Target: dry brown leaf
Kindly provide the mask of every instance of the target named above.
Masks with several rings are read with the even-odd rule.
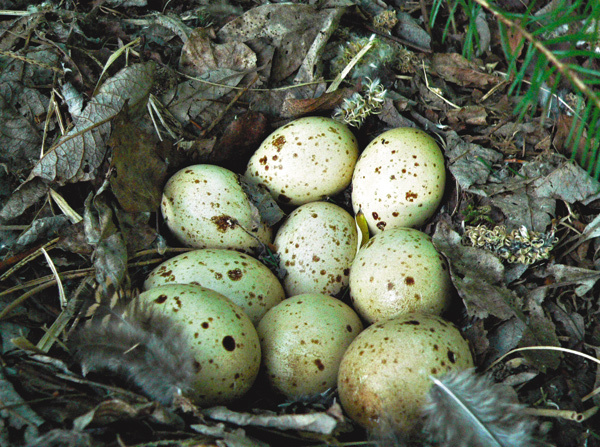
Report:
[[[447,53],[437,53],[433,55],[431,62],[431,68],[437,75],[445,80],[459,85],[465,87],[490,88],[502,82],[502,78],[485,73],[478,66],[478,65],[468,60],[459,54],[455,53],[445,54]]]
[[[256,68],[257,58],[255,53],[246,45],[240,42],[230,42],[222,44],[218,44],[213,42],[208,32],[205,29],[201,28],[193,31],[184,45],[182,51],[180,63],[182,71],[193,76],[200,76],[218,69],[228,69],[243,72],[247,72]]]
[[[270,129],[266,117],[260,112],[249,111],[235,118],[226,128],[223,134],[218,140],[209,157],[210,162],[224,167],[238,173],[244,173],[249,159],[253,153],[268,134]]]
[[[329,93],[325,93],[318,98],[296,99],[289,97],[283,102],[281,113],[281,117],[287,118],[298,117],[309,114],[322,112],[323,111],[328,111],[339,105],[343,98],[350,97],[355,90],[348,88],[346,89],[338,89]]]
[[[579,140],[575,145],[572,141],[567,145],[567,140],[574,125],[578,126],[581,124],[575,117],[562,114],[558,118],[556,124],[556,129],[552,143],[554,147],[558,152],[567,156],[570,156],[573,147],[576,147],[575,160],[580,164],[583,160],[583,156],[585,153],[585,147],[588,140],[587,132],[587,128],[584,128]]]
[[[111,165],[113,169],[110,179],[111,188],[124,211],[132,213],[156,211],[160,205],[163,187],[167,172],[167,165],[165,161],[168,155],[171,144],[159,141],[156,136],[145,132],[132,122],[125,110],[117,116],[113,123],[113,130],[109,143],[113,150]]]
[[[451,109],[446,112],[447,117],[450,124],[455,124],[462,122],[472,125],[483,125],[487,124],[487,113],[484,107],[480,106],[466,106],[458,109]]]
[[[73,129],[60,139],[58,143],[48,150],[32,171],[30,178],[38,177],[50,182],[62,183],[84,181],[94,179],[98,168],[105,158],[106,150],[106,143],[109,137],[111,128],[110,120],[114,118],[127,102],[133,116],[144,106],[153,83],[156,65],[152,62],[133,65],[125,68],[109,79],[103,84],[98,93],[85,108],[74,124]]]
[[[506,30],[507,38],[510,50],[512,54],[516,57],[520,56],[524,47],[525,39],[519,29],[510,28]],[[514,22],[521,26],[520,19]]]
[[[462,245],[460,235],[451,229],[448,223],[441,221],[437,225],[433,240],[434,244],[438,250],[445,255],[449,263],[452,280],[467,309],[468,315],[486,319],[490,314],[504,321],[514,317],[524,320],[524,316],[516,305],[516,295],[504,285],[504,268],[499,258],[490,252],[472,247]]]
[[[408,13],[402,12],[397,12],[398,24],[394,27],[393,32],[394,34],[426,52],[431,49],[431,36],[422,28],[415,21]]]
[[[35,178],[20,185],[6,202],[0,212],[0,221],[7,221],[21,215],[29,207],[45,196],[48,191],[49,187],[48,183],[39,178]]]

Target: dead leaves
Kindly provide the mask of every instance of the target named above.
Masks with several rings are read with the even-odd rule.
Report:
[[[112,190],[124,211],[132,213],[156,211],[159,207],[163,188],[167,173],[167,165],[166,161],[172,144],[159,141],[155,134],[149,134],[130,121],[128,113],[121,112],[113,122],[113,130],[109,142],[112,152],[110,184]]]
[[[153,62],[133,65],[122,70],[103,84],[98,93],[83,110],[74,123],[73,128],[51,148],[46,153],[33,169],[30,178],[37,177],[49,182],[55,182],[59,184],[89,180],[95,178],[96,171],[105,158],[106,152],[106,144],[110,135],[110,122],[121,110],[126,102],[133,115],[143,110],[153,83],[156,66]]]
[[[148,218],[158,207],[166,174],[180,165],[207,161],[243,173],[248,158],[279,120],[309,114],[327,114],[360,87],[359,76],[328,93],[328,81],[338,73],[330,68],[339,45],[359,35],[368,40],[362,9],[342,0],[320,8],[300,3],[266,3],[255,7],[223,5],[212,26],[194,28],[199,22],[166,5],[168,11],[134,19],[116,18],[97,8],[105,38],[102,48],[64,54],[55,49],[83,35],[81,48],[89,43],[87,26],[74,11],[35,14],[12,21],[0,35],[0,47],[18,49],[23,40],[31,44],[0,75],[0,160],[20,182],[32,167],[30,177],[0,210],[2,222],[18,217],[34,204],[39,214],[20,238],[2,238],[12,251],[43,237],[47,225],[69,225],[52,202],[43,202],[49,188],[78,182],[84,194],[72,205],[84,215],[84,222],[69,227],[59,246],[64,253],[57,260],[58,267],[72,265],[72,256],[88,266],[107,296],[142,273],[131,265],[131,254],[152,247],[161,251],[166,244]],[[456,189],[447,194],[448,202],[426,231],[433,233],[437,248],[446,256],[466,321],[464,328],[481,367],[519,346],[588,342],[593,331],[600,263],[597,258],[600,218],[596,218],[600,188],[581,168],[552,152],[564,148],[574,118],[568,115],[527,117],[520,123],[511,115],[515,98],[508,96],[504,77],[493,69],[503,70],[503,58],[484,51],[480,62],[442,51],[440,41],[430,46],[431,33],[424,31],[416,10],[398,15],[399,25],[392,20],[382,41],[404,39],[422,51],[408,55],[404,64],[386,60],[381,53],[371,52],[372,71],[389,86],[382,113],[368,120],[356,137],[365,142],[385,127],[420,126],[438,132]],[[466,225],[469,205],[478,222],[546,232],[554,224],[561,239],[550,260],[532,265],[506,264],[492,253],[461,243],[462,224]],[[88,402],[77,414],[62,412],[63,420],[75,419],[75,426],[83,431],[89,424],[129,418],[182,427],[165,410],[111,390],[111,399]],[[230,424],[274,426],[305,431],[314,421],[322,434],[343,421],[328,410],[310,414],[273,415],[211,410],[205,414]],[[191,427],[203,439],[227,443],[259,445],[242,431],[222,425],[198,423]],[[529,351],[526,359],[540,371],[565,366],[557,352]],[[274,225],[283,215],[262,190],[249,190]],[[498,47],[498,37],[489,17],[479,14],[476,25],[481,39]],[[122,51],[127,45],[127,68],[105,72],[103,65],[113,51]],[[508,29],[508,47],[520,52],[522,36]],[[536,373],[513,373],[506,379],[525,384]],[[105,80],[94,97],[90,96],[101,70]],[[149,93],[153,93],[151,120],[144,109]],[[373,18],[383,2],[369,2]],[[133,44],[142,32],[147,36],[142,45]],[[22,80],[56,89],[34,88]],[[341,23],[342,14],[351,11],[353,16]],[[56,46],[46,44],[43,39],[57,39]],[[44,310],[60,311],[43,302]],[[206,10],[218,11],[216,3]]]
[[[501,355],[522,344],[526,345],[537,345],[560,346],[551,322],[538,306],[531,309],[528,316],[523,310],[522,298],[507,287],[504,267],[498,258],[489,252],[465,246],[461,242],[461,236],[442,220],[438,225],[432,240],[436,247],[449,261],[452,281],[466,307],[468,315],[483,320],[493,317],[499,320],[501,327],[510,328],[512,343],[505,340],[502,346],[493,346]],[[540,370],[557,368],[560,360],[559,353],[552,351],[531,351],[526,354]],[[495,332],[503,330],[496,326]]]
[[[437,53],[433,55],[431,62],[431,69],[435,71],[437,75],[448,81],[464,87],[473,87],[485,89],[495,86],[503,81],[500,77],[483,72],[474,62],[469,61],[462,56],[455,53],[451,54]]]
[[[62,185],[68,182],[77,182],[95,179],[98,169],[105,159],[107,150],[107,143],[111,129],[111,121],[121,110],[126,102],[133,114],[138,113],[144,106],[153,83],[155,63],[134,64],[122,70],[104,83],[97,94],[75,119],[73,128],[54,145],[50,148],[34,167],[28,179],[11,197],[0,211],[0,218],[7,220],[18,216],[42,197],[52,183]]]

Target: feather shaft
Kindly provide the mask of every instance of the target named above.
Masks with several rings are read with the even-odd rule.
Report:
[[[81,364],[83,373],[105,371],[123,377],[135,385],[149,397],[164,404],[171,404],[175,396],[190,389],[195,371],[195,360],[181,326],[173,321],[170,317],[148,306],[142,306],[136,300],[121,313],[112,313],[108,319],[96,319],[77,331],[69,343],[75,357]]]
[[[532,434],[536,422],[525,414],[523,406],[519,404],[514,391],[511,387],[495,383],[490,376],[479,376],[471,369],[466,371],[452,372],[441,378],[432,378],[433,383],[425,409],[424,431],[432,440],[445,446],[460,447],[529,447],[536,444]]]

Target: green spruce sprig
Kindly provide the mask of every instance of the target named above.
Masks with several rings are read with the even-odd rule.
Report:
[[[600,2],[583,0],[560,0],[552,2],[551,7],[536,9],[538,2],[532,1],[524,12],[514,13],[502,9],[489,0],[434,0],[431,18],[432,23],[438,17],[443,1],[448,4],[449,14],[444,35],[455,22],[455,15],[461,9],[469,21],[463,54],[467,56],[472,54],[472,43],[476,41],[476,19],[481,9],[497,19],[500,28],[503,47],[508,63],[507,78],[512,81],[508,95],[523,95],[514,112],[520,120],[528,113],[532,115],[538,111],[538,105],[544,107],[544,114],[550,114],[553,106],[558,103],[565,104],[558,92],[567,83],[576,97],[574,106],[566,106],[566,113],[573,116],[572,125],[565,145],[582,166],[597,180],[600,176],[600,125],[600,96],[596,90],[600,80],[600,72],[589,62],[600,59]],[[511,46],[508,38],[509,32],[521,37],[521,45]]]

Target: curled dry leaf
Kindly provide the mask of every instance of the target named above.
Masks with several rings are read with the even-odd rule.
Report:
[[[200,76],[219,69],[228,69],[243,72],[256,68],[257,59],[256,54],[246,45],[240,42],[232,42],[221,44],[217,44],[212,42],[208,33],[205,29],[195,29],[190,35],[182,50],[180,65],[185,72],[193,76]]]
[[[466,87],[488,88],[496,85],[502,81],[502,78],[485,73],[475,63],[468,60],[459,54],[446,54],[436,53],[433,57],[431,63],[431,67],[439,76],[447,81]]]
[[[87,181],[95,178],[96,171],[104,159],[107,150],[106,146],[111,130],[111,121],[121,110],[124,104],[128,103],[133,115],[144,106],[153,83],[156,66],[153,62],[148,62],[134,65],[124,68],[104,83],[97,94],[88,104],[74,123],[73,128],[51,148],[46,153],[34,168],[29,178],[38,177],[50,182],[62,184],[69,182]]]
[[[153,62],[130,65],[123,69],[104,83],[97,94],[88,104],[74,122],[73,128],[48,150],[33,169],[27,181],[16,190],[0,211],[0,219],[5,220],[17,217],[41,198],[48,190],[48,185],[93,180],[96,176],[97,170],[105,158],[111,129],[111,121],[127,102],[134,116],[145,104],[154,80],[155,66]]]
[[[256,414],[235,412],[221,406],[219,407],[214,407],[204,410],[204,414],[215,420],[230,422],[242,426],[250,426],[269,427],[284,430],[300,430],[323,434],[331,434],[338,425],[340,421],[326,412],[303,414],[277,415],[269,414]]]
[[[220,165],[237,173],[243,173],[251,156],[268,134],[269,132],[268,120],[262,113],[249,111],[235,118],[226,128],[223,134],[218,140],[209,157],[209,162]]]
[[[108,144],[114,149],[111,162],[112,172],[110,179],[111,188],[124,211],[132,213],[156,211],[159,207],[167,171],[166,161],[171,144],[159,141],[155,134],[151,134],[144,131],[131,121],[128,113],[122,111],[113,122],[113,131]]]

